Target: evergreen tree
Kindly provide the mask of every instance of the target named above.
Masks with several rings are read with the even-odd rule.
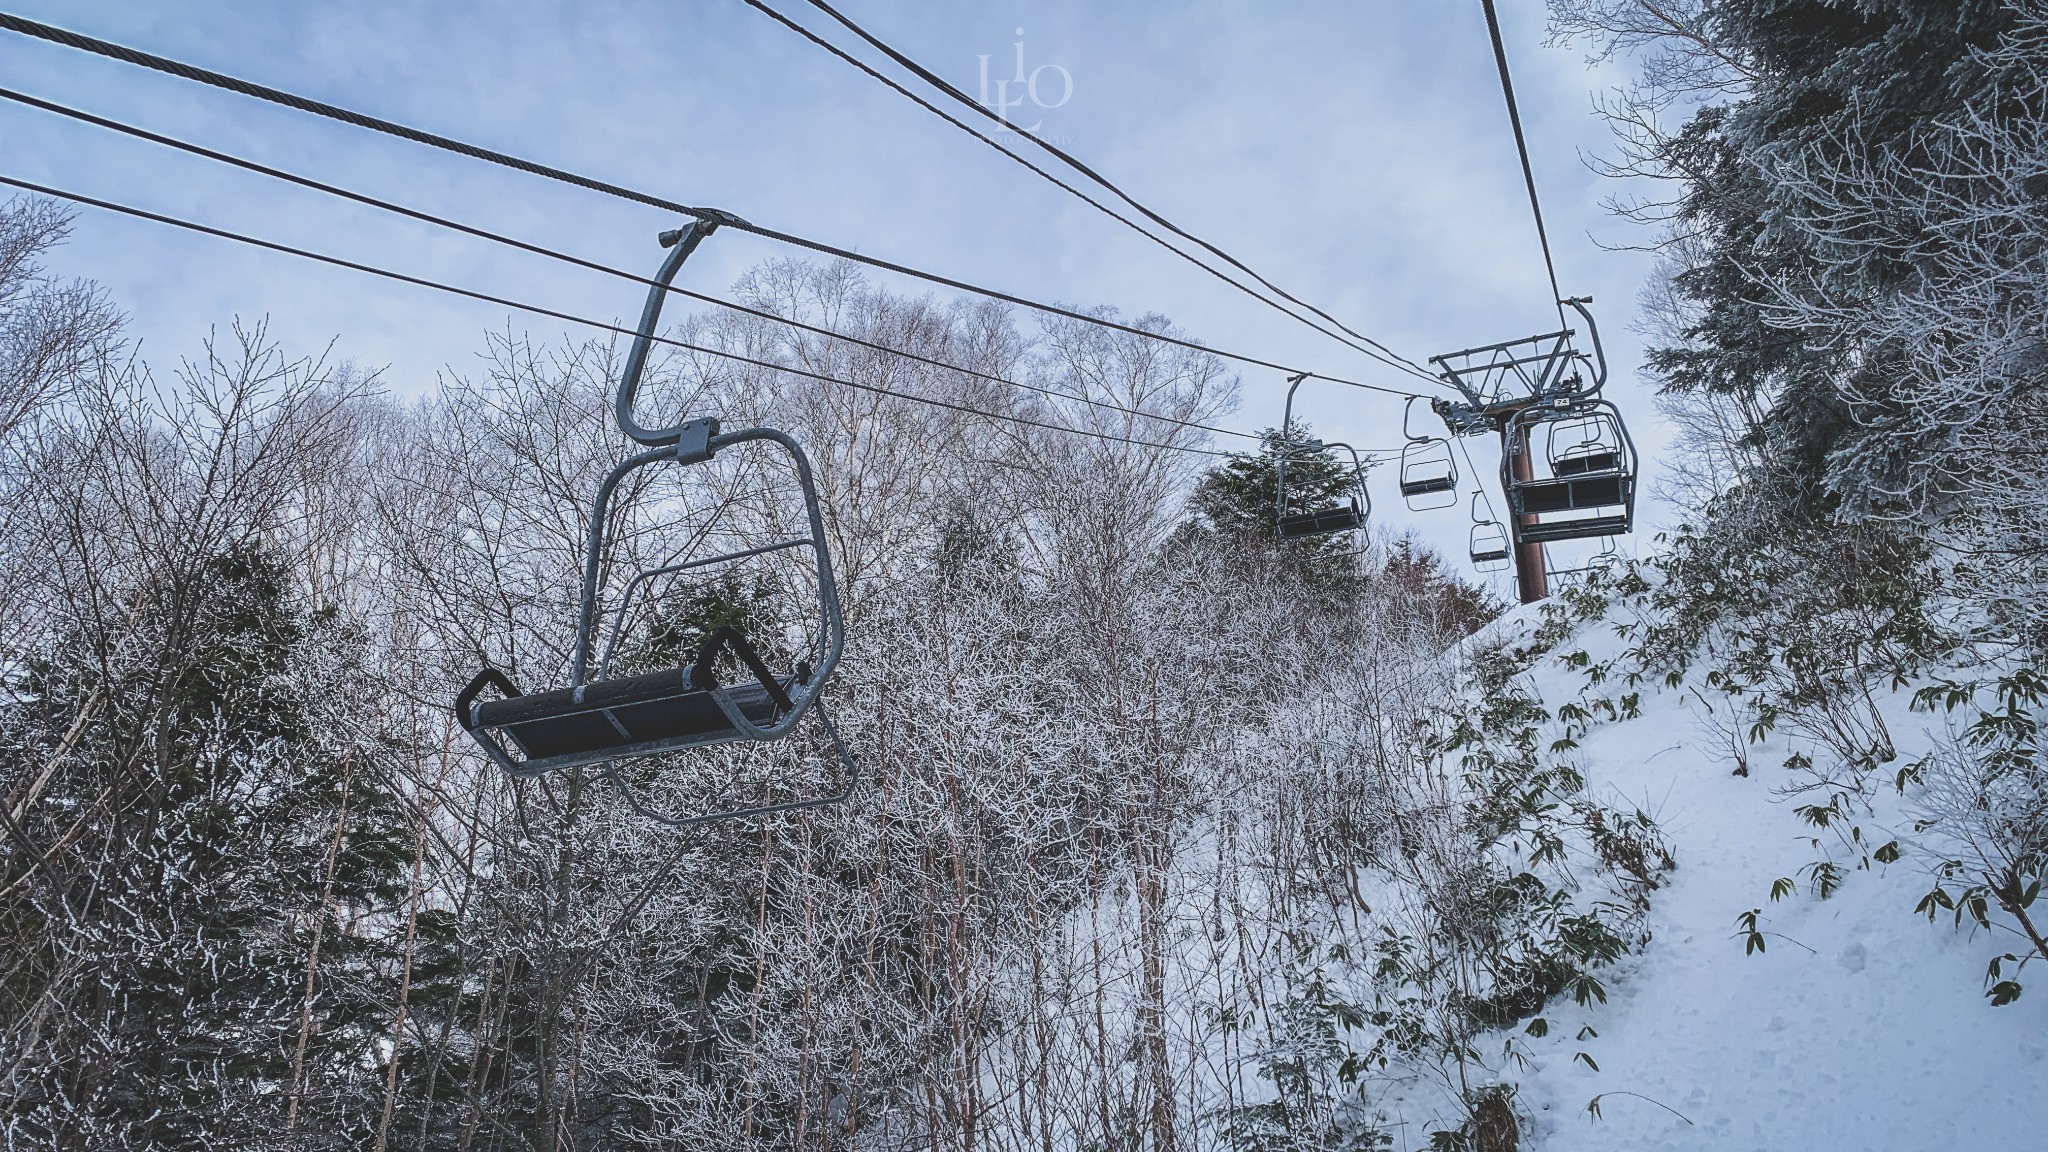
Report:
[[[1648,361],[1670,391],[1737,395],[1768,414],[1757,434],[1767,455],[1799,477],[1786,501],[1825,501],[1828,460],[1875,431],[1870,413],[1851,413],[1844,391],[1880,392],[1896,361],[1888,349],[1848,347],[1828,333],[1797,332],[1773,321],[1774,302],[1759,283],[1794,285],[1839,277],[1840,251],[1819,252],[1820,240],[1797,220],[1797,202],[1780,179],[1774,163],[1797,156],[1832,164],[1848,150],[1913,157],[1933,123],[1954,114],[1992,81],[1981,55],[2014,25],[2014,7],[1998,0],[1901,0],[1848,4],[1819,0],[1742,0],[1701,5],[1696,23],[1722,60],[1743,75],[1727,83],[1741,98],[1702,107],[1671,137],[1631,133],[1642,166],[1682,182],[1674,230],[1694,247],[1673,285],[1693,310],[1680,342],[1650,349]],[[1855,250],[1856,280],[1868,294],[1891,293],[1914,279],[1910,253],[1872,243]],[[1568,2],[1558,5],[1561,29],[1592,31],[1583,14],[1613,5]],[[1648,93],[1646,108],[1684,98],[1688,92]]]
[[[291,1096],[319,1101],[302,1110],[323,1139],[344,1140],[371,1085],[355,1083],[389,1030],[385,997],[365,991],[392,959],[389,939],[345,924],[400,900],[409,858],[405,821],[379,775],[376,744],[334,733],[321,715],[321,697],[346,685],[353,661],[333,618],[295,605],[281,564],[256,548],[238,548],[139,590],[131,610],[141,653],[110,653],[90,629],[73,635],[28,670],[12,697],[24,702],[0,719],[10,780],[32,761],[54,766],[54,779],[21,819],[24,841],[53,847],[41,860],[7,857],[0,886],[17,894],[2,911],[15,928],[0,941],[0,1000],[9,1019],[46,1021],[39,1040],[68,1056],[48,1062],[57,1079],[32,1085],[19,1099],[24,1131],[54,1147],[246,1146],[252,1112],[282,1122]],[[52,735],[77,733],[68,755],[52,747]],[[311,936],[322,935],[308,1002]]]
[[[1335,450],[1306,451],[1294,446],[1312,440],[1308,426],[1297,421],[1289,438],[1276,429],[1262,430],[1260,448],[1256,454],[1236,454],[1204,476],[1191,500],[1191,531],[1231,545],[1276,549],[1308,570],[1333,577],[1351,570],[1345,557],[1356,548],[1347,532],[1280,543],[1275,529],[1280,460],[1286,458],[1287,514],[1296,514],[1345,502],[1355,497],[1357,484],[1348,458],[1340,460]]]
[[[1467,582],[1449,567],[1441,555],[1425,546],[1418,537],[1411,534],[1396,538],[1387,550],[1386,561],[1379,578],[1396,589],[1392,602],[1409,607],[1419,621],[1432,628],[1456,635],[1469,635],[1500,615],[1507,606],[1486,589]]]

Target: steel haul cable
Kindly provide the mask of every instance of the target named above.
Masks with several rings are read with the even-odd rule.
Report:
[[[1561,329],[1569,327],[1539,200],[1532,166],[1510,74],[1508,61],[1494,0],[1481,0],[1502,87],[1505,102],[1550,285],[1552,298],[1557,308]]]
[[[366,129],[633,202],[705,220],[716,220],[723,226],[782,243],[1052,315],[1206,353],[1242,363],[1291,374],[1299,370],[1259,357],[1237,353],[962,281],[747,222],[721,210],[692,206],[502,153],[177,61],[0,11],[0,28]],[[1416,393],[1320,373],[1309,373],[1316,379],[1405,398]]]
[[[621,335],[636,336],[634,329],[553,309],[255,237],[7,176],[0,174],[0,184],[271,251]],[[939,398],[917,396],[728,351],[658,335],[650,337],[655,343],[823,382],[1008,423],[1140,447],[1225,458],[1232,454],[1218,450],[1146,440],[983,410]]]
[[[0,87],[0,99],[10,100],[354,202],[643,285],[655,286],[654,279],[418,210],[134,126]],[[665,284],[670,293],[812,333],[991,382],[1107,410],[1221,435],[1256,440],[1258,435],[1072,395],[944,361],[685,288]]]
[[[1173,244],[919,96],[842,49],[810,31],[761,0],[743,2],[1069,194],[1149,240],[1263,304],[1386,365],[1436,384],[1437,378],[1379,342],[1349,329],[1326,313],[1286,293],[1224,251],[1172,224],[1065,152],[1028,133],[1020,133],[1075,170],[1104,187],[1153,222],[1217,255],[1292,305],[1305,309],[1338,328],[1336,332],[1286,307]],[[901,65],[949,96],[1008,129],[1006,122],[944,80],[862,29],[830,6],[810,0],[817,7]]]
[[[1184,230],[1125,193],[1122,189],[1065,151],[1030,133],[1019,133],[1050,154],[1113,194],[1152,222],[1193,243],[1235,267],[1284,300],[1304,308],[1353,337],[1372,346],[1418,377],[1438,384],[1436,376],[1377,341],[1355,331],[1322,310],[1294,297],[1220,248]],[[808,0],[811,4],[890,58],[958,102],[1007,127],[1001,118],[954,86],[874,36],[822,0]]]

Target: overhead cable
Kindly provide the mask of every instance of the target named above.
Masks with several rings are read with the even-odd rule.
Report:
[[[1210,252],[1246,274],[1281,298],[1306,309],[1332,324],[1345,333],[1378,349],[1424,379],[1436,382],[1436,377],[1423,368],[1375,340],[1353,330],[1327,313],[1289,294],[1222,249],[1184,230],[1127,194],[1113,183],[1073,156],[1040,137],[1029,133],[1020,133],[1042,149],[1107,190],[1154,223]],[[938,76],[874,36],[821,0],[808,0],[816,7],[901,65],[957,101],[1006,127],[1004,119]]]
[[[1068,319],[1206,353],[1237,362],[1291,374],[1300,370],[1266,359],[1207,346],[1193,340],[1152,331],[1058,305],[1041,302],[757,225],[718,209],[688,205],[449,138],[25,18],[0,11],[0,28],[280,105],[639,204],[681,214],[785,244]],[[1317,379],[1406,398],[1416,394],[1402,390],[1313,372]]]
[[[604,274],[648,286],[660,286],[670,293],[764,320],[990,382],[1103,409],[1221,435],[1256,440],[1258,435],[1064,393],[956,364],[678,286],[659,284],[655,279],[415,209],[145,129],[0,87],[0,97],[340,198]]]
[[[1569,327],[1539,200],[1532,166],[1510,74],[1508,61],[1494,0],[1481,0],[1486,20],[1513,135],[1521,166],[1543,258],[1549,279],[1552,299],[1557,309],[1561,328]]]
[[[1287,302],[1314,314],[1336,327],[1334,331],[1271,298],[1172,243],[942,109],[760,0],[744,0],[748,5],[1089,206],[1264,305],[1386,365],[1437,384],[1437,377],[1378,342],[1351,330],[1326,313],[1282,291],[1224,251],[1188,233],[1142,205],[1075,158],[1027,132],[1016,132],[1004,120],[944,80],[873,36],[828,5],[811,0],[813,4],[923,80],[1021,137],[1031,140],[1080,173],[1109,190],[1153,222],[1219,256]]]
[[[31,192],[300,258],[621,335],[638,336],[635,330],[607,322],[317,252],[0,174],[0,184]],[[1147,440],[994,412],[950,401],[907,393],[664,336],[652,336],[654,342],[692,352],[991,420],[1141,447],[1215,457],[1230,457],[1230,452]]]

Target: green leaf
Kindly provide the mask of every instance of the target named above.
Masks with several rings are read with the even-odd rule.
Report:
[[[2022,986],[2014,981],[2006,980],[1996,984],[1985,993],[1991,1000],[1992,1006],[2001,1007],[2017,1001],[2022,994]]]
[[[1881,863],[1888,864],[1897,862],[1901,855],[1901,849],[1898,842],[1894,839],[1879,847],[1874,851],[1873,858]]]
[[[1746,956],[1767,951],[1765,939],[1758,926],[1761,909],[1752,909],[1738,916],[1738,934],[1744,936]]]
[[[1592,1071],[1599,1072],[1599,1067],[1590,1055],[1583,1051],[1575,1052],[1573,1059],[1585,1063]]]
[[[1770,890],[1770,899],[1774,902],[1780,901],[1796,892],[1797,885],[1793,879],[1788,877],[1782,877],[1773,881]]]
[[[1828,900],[1840,889],[1842,882],[1841,868],[1829,861],[1823,860],[1812,863],[1807,869],[1813,893],[1821,900]]]
[[[1576,1002],[1582,1005],[1589,1005],[1595,1001],[1605,1003],[1607,998],[1602,983],[1589,974],[1582,972],[1572,978],[1569,985]]]
[[[1546,1020],[1541,1017],[1535,1017],[1529,1021],[1524,1030],[1531,1037],[1541,1038],[1547,1035],[1549,1026]]]

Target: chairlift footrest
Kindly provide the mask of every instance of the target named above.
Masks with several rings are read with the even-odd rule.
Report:
[[[1610,537],[1625,534],[1631,530],[1631,518],[1627,516],[1606,516],[1521,525],[1517,531],[1521,543],[1549,543],[1570,540]]]

